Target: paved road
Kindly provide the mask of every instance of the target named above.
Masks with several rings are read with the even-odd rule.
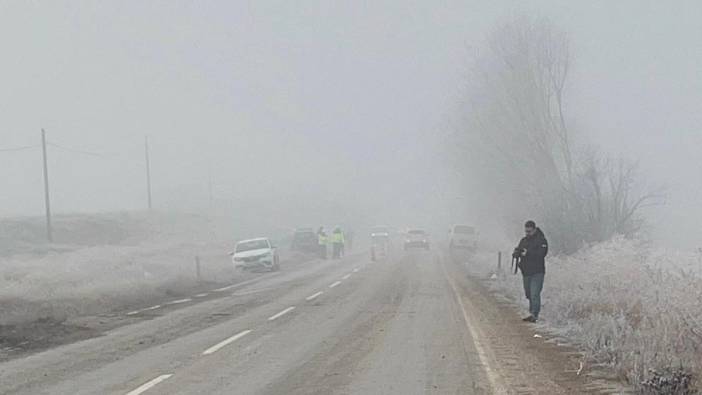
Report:
[[[339,261],[315,261],[294,267],[284,267],[282,272],[195,298],[186,298],[173,305],[130,312],[135,322],[98,337],[0,364],[0,394],[423,394],[550,393],[577,393],[581,383],[566,374],[562,365],[556,368],[558,375],[543,373],[554,367],[529,359],[528,351],[513,348],[496,336],[504,327],[499,306],[485,313],[471,303],[471,285],[456,266],[442,261],[434,253],[419,252],[399,255],[383,263],[370,263],[365,254],[348,257]],[[530,363],[527,377],[519,366],[523,363]]]

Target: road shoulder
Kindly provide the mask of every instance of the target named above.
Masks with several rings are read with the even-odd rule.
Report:
[[[510,393],[514,391],[521,393],[556,394],[602,394],[625,393],[630,391],[620,383],[607,380],[583,373],[583,355],[570,345],[565,344],[541,326],[522,322],[514,305],[495,297],[479,279],[472,277],[464,267],[440,258],[440,263],[445,269],[448,281],[454,284],[456,295],[460,300],[466,313],[466,320],[470,320],[469,326],[477,332],[476,336],[485,355],[487,370],[492,373],[496,386],[496,393]]]

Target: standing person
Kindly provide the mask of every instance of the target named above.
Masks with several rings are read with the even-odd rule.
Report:
[[[322,225],[318,229],[317,233],[318,241],[318,245],[320,257],[322,259],[327,259],[327,236]]]
[[[333,252],[333,258],[338,259],[342,256],[344,247],[345,240],[344,239],[344,235],[340,227],[337,226],[334,230],[331,237]]]
[[[518,259],[519,265],[523,278],[523,285],[526,297],[529,301],[529,309],[530,315],[522,320],[526,322],[537,322],[541,307],[541,292],[543,288],[545,273],[545,258],[548,253],[548,243],[544,234],[541,229],[537,227],[535,222],[530,220],[525,223],[525,232],[526,236],[522,238],[513,254],[513,258]]]

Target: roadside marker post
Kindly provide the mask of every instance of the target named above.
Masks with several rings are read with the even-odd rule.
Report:
[[[195,260],[196,272],[197,282],[200,283],[202,282],[201,272],[201,268],[200,259],[198,255],[195,256]]]

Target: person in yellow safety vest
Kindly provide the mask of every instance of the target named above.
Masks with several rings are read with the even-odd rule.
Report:
[[[327,259],[327,247],[328,239],[323,227],[319,227],[318,232],[317,230],[318,241],[318,245],[320,257],[322,259]]]
[[[345,242],[344,235],[340,228],[336,227],[333,232],[331,236],[331,240],[333,249],[333,259],[339,259],[343,254],[344,244]]]

